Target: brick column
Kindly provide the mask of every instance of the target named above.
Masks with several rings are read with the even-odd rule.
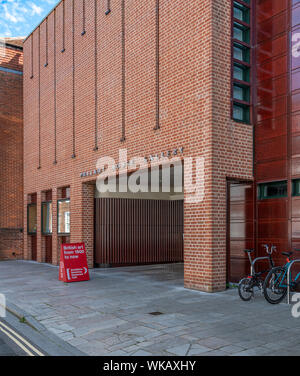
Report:
[[[83,235],[83,241],[85,244],[87,254],[88,265],[91,269],[94,265],[94,204],[95,186],[92,184],[82,184],[82,213]]]
[[[70,242],[73,243],[82,242],[82,234],[83,230],[82,225],[82,193],[83,195],[81,184],[80,182],[75,185],[72,185],[70,191],[70,217],[71,225]]]
[[[42,240],[41,229],[41,204],[42,196],[41,192],[38,192],[37,195],[37,235],[36,233],[37,239],[37,261],[39,262],[43,262]]]
[[[90,183],[86,183],[82,184],[79,181],[79,184],[75,186],[71,187],[71,242],[74,243],[80,242],[84,242],[86,247],[88,262],[88,267],[93,267],[93,263],[94,257],[93,253],[94,251],[94,184]]]
[[[23,253],[24,260],[30,260],[31,256],[31,249],[29,246],[29,241],[30,241],[27,230],[27,204],[29,203],[29,199],[27,194],[24,194],[24,238],[23,236],[24,242],[24,255]]]
[[[185,191],[184,214],[184,284],[186,288],[194,289],[209,292],[224,290],[224,286],[220,287],[214,284],[213,279],[213,223],[212,200],[211,177],[211,164],[207,159],[205,165],[204,188],[204,195],[203,200],[193,203],[189,203],[189,194]]]
[[[53,188],[52,191],[52,264],[54,265],[58,265],[59,261],[60,254],[60,250],[58,246],[57,225],[57,198],[58,200],[57,193],[57,188]]]

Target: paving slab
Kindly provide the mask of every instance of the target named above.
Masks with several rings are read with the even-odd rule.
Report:
[[[188,353],[191,347],[191,345],[189,344],[183,344],[185,345],[175,346],[177,347],[168,348],[167,351],[168,352],[174,355],[182,356],[186,356]]]
[[[260,294],[256,294],[255,299],[249,302],[244,302],[239,299],[236,288],[213,294],[185,289],[183,285],[183,264],[159,265],[90,270],[91,280],[87,282],[68,284],[58,281],[58,267],[25,261],[0,262],[0,293],[5,294],[10,307],[39,331],[46,329],[66,343],[89,355],[200,355],[216,356],[237,355],[300,355],[300,319],[292,318],[291,307],[284,303],[275,306],[268,304]]]

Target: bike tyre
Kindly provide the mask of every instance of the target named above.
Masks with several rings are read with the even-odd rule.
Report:
[[[242,294],[244,293],[243,289],[246,284],[251,284],[251,279],[247,278],[244,278],[240,280],[238,287],[238,291],[240,298],[244,301],[250,301],[253,295],[253,289],[252,291],[250,295],[250,296]]]
[[[287,287],[283,288],[282,287],[283,292],[278,299],[273,299],[269,296],[268,291],[268,285],[274,273],[279,273],[277,272],[284,273],[285,271],[286,270],[282,267],[275,267],[270,270],[264,282],[263,289],[263,293],[266,300],[271,304],[278,304],[283,301],[287,294]]]

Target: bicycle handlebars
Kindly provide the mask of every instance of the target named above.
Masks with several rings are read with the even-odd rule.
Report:
[[[276,245],[275,247],[272,243],[271,248],[271,250],[268,244],[263,244],[262,246],[266,249],[266,253],[270,255],[272,255],[272,253],[277,251]]]

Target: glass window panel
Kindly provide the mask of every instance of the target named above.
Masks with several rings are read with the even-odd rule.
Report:
[[[293,196],[300,196],[300,179],[296,179],[298,180],[294,180],[292,183],[292,192]]]
[[[282,181],[280,182],[276,182],[260,184],[259,187],[259,199],[269,199],[276,198],[287,197],[287,181]]]
[[[236,103],[234,103],[233,108],[233,118],[234,120],[246,123],[249,123],[250,121],[250,107],[246,105],[240,105]]]
[[[234,99],[240,100],[242,101],[249,102],[250,98],[250,91],[249,87],[241,85],[234,84]]]
[[[243,41],[243,30],[237,27],[234,27],[234,38],[239,40]]]
[[[238,120],[243,121],[244,117],[243,111],[243,107],[235,105],[234,104],[233,111],[233,115],[234,119]]]
[[[250,52],[249,48],[243,46],[239,44],[234,44],[234,49],[233,54],[235,59],[249,63],[250,61]]]
[[[242,61],[243,59],[243,50],[235,46],[234,47],[234,58]]]
[[[240,80],[244,80],[244,72],[242,68],[240,66],[234,65],[234,78]]]
[[[291,43],[292,61],[292,69],[295,69],[300,68],[300,29],[296,29],[292,34]]]
[[[239,8],[236,5],[234,8],[234,18],[238,19],[242,21],[244,20],[244,14],[243,10]]]
[[[247,28],[243,26],[236,23],[235,22],[234,29],[234,38],[246,43],[249,43],[250,41],[250,35],[249,28]]]
[[[234,66],[234,77],[235,79],[247,82],[251,81],[250,80],[250,72],[249,68],[235,63]]]
[[[234,2],[234,17],[237,19],[246,23],[249,23],[250,19],[250,9],[237,2]]]
[[[244,101],[244,97],[243,88],[239,86],[235,85],[234,86],[234,98],[242,101],[243,99]]]
[[[48,203],[42,203],[42,233],[45,234],[51,234],[52,232],[52,203],[50,202],[46,202]]]
[[[31,204],[29,205],[28,206],[28,219],[27,217],[28,225],[28,233],[31,234],[35,234],[37,231],[37,208],[36,204]]]
[[[58,233],[61,234],[69,234],[70,232],[70,200],[61,200],[59,201],[58,202]]]

